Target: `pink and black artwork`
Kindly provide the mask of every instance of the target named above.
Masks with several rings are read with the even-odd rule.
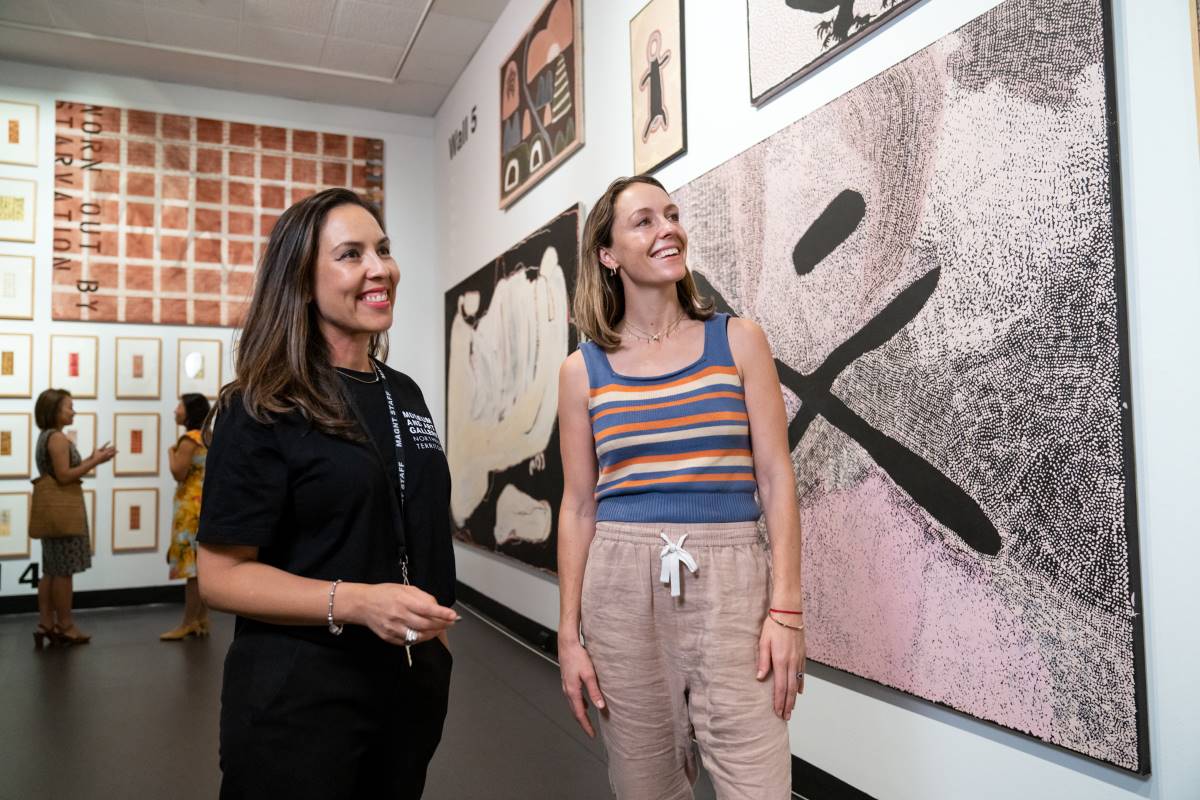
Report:
[[[1148,771],[1122,245],[1114,162],[1116,105],[1112,92],[1108,6],[1099,0],[1062,0],[1052,16],[1036,0],[1010,0],[674,193],[690,233],[689,260],[698,282],[725,309],[758,321],[772,343],[790,417],[789,434],[802,517],[809,656],[827,664],[1132,771]]]

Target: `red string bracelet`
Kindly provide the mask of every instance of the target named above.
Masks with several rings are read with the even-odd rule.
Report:
[[[769,613],[775,613],[795,615],[803,615],[803,611],[792,611],[780,609],[773,608],[769,608]]]

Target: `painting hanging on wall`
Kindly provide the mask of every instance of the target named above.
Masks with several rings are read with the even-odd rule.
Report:
[[[117,453],[113,460],[113,476],[126,476],[157,475],[159,471],[159,445],[160,419],[158,413],[115,413],[113,429]]]
[[[154,551],[158,549],[158,488],[135,488],[133,489],[114,489],[112,493],[112,553],[118,553]]]
[[[222,385],[222,342],[218,340],[180,339],[177,348],[177,385],[176,398],[186,393],[194,393],[203,394],[211,400],[215,400]]]
[[[116,354],[115,395],[117,399],[159,399],[161,391],[161,339],[149,337],[116,337]]]
[[[919,0],[785,0],[747,0],[751,97],[753,104],[761,104],[868,36],[892,19],[916,4]]]
[[[18,319],[29,320],[33,319],[34,270],[34,260],[33,256],[9,255],[0,255],[0,319]]]
[[[577,205],[559,215],[446,293],[446,421],[447,456],[454,479],[451,498],[452,529],[458,539],[508,555],[536,567],[555,572],[557,518],[563,483],[556,418],[559,365],[577,345],[577,334],[569,316],[578,263],[579,209]]]
[[[789,412],[789,436],[802,516],[808,645],[810,658],[1137,773],[1149,770],[1120,209],[1115,180],[1115,126],[1109,8],[1098,0],[1063,0],[1049,17],[1038,0],[1008,1],[675,192],[689,231],[689,261],[698,282],[725,309],[758,321],[772,344]]]
[[[98,355],[98,336],[89,336],[51,335],[50,385],[54,388],[68,390],[75,399],[93,399],[97,397]]]
[[[324,188],[349,187],[381,209],[383,200],[383,142],[378,139],[57,101],[55,158],[64,165],[55,170],[55,224],[52,317],[57,320],[237,326],[252,290],[255,268],[276,219],[291,204]]]
[[[32,380],[32,334],[0,334],[0,397],[11,398],[31,398]]]
[[[19,413],[0,413],[0,478],[26,478],[30,476],[31,466],[31,448],[32,414]]]
[[[31,243],[35,241],[36,225],[36,182],[31,180],[3,177],[0,180],[0,241]]]
[[[640,174],[652,172],[686,151],[686,100],[683,22],[684,7],[682,0],[651,0],[630,22],[630,46],[634,149],[634,172]]]
[[[582,146],[584,141],[583,106],[581,0],[549,0],[500,68],[500,208],[507,208]]]
[[[97,444],[97,414],[93,412],[84,412],[76,411],[72,424],[63,428],[63,432],[74,445],[82,457],[86,458],[95,451]],[[96,472],[94,467],[90,472],[86,473],[84,477],[94,477]]]
[[[37,104],[4,100],[0,100],[0,163],[31,166],[37,166],[38,122],[38,108]]]
[[[0,492],[0,558],[29,558],[30,548],[28,532],[29,515],[32,495],[30,492]]]

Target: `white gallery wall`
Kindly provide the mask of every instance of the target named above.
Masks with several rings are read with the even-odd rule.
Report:
[[[434,212],[429,200],[433,179],[431,119],[260,96],[0,61],[0,98],[39,105],[39,166],[0,165],[0,177],[37,179],[36,243],[0,242],[0,253],[35,257],[34,320],[0,320],[0,333],[33,333],[31,399],[0,398],[0,413],[30,412],[37,394],[50,385],[50,335],[98,336],[98,397],[75,402],[76,411],[97,414],[97,443],[114,440],[113,415],[119,412],[156,413],[160,416],[160,471],[157,477],[114,477],[112,462],[98,467],[95,479],[84,479],[84,490],[95,490],[96,551],[91,569],[75,577],[76,591],[156,586],[170,583],[166,561],[175,484],[167,464],[166,448],[178,436],[172,415],[177,402],[177,344],[180,339],[219,339],[223,345],[223,380],[232,378],[233,329],[219,327],[56,321],[51,320],[55,100],[68,100],[133,109],[371,137],[384,140],[384,205],[386,222],[402,272],[388,362],[413,376],[422,387],[441,382],[442,363],[427,346],[427,329],[440,327],[440,316],[428,299],[440,295],[440,279],[434,268]],[[155,551],[112,553],[112,489],[158,488],[158,546]],[[115,350],[117,337],[154,337],[162,339],[160,400],[116,400],[115,395]],[[0,596],[30,594],[32,588],[17,581],[29,563],[40,562],[40,544],[33,541],[28,558],[0,559]],[[0,492],[31,491],[29,480],[0,480]],[[31,445],[38,433],[33,425]]]
[[[1196,373],[1200,318],[1194,311],[1200,288],[1200,159],[1186,0],[1114,0],[1116,66],[1134,407],[1134,426],[1145,621],[1152,776],[1142,779],[839,672],[815,667],[791,725],[793,753],[881,800],[929,798],[1084,798],[1091,800],[1200,797],[1200,691],[1193,675],[1200,658],[1200,627],[1194,621],[1196,564],[1200,563],[1200,495],[1195,491],[1200,435],[1195,419],[1200,387]],[[612,178],[632,172],[631,97],[629,83],[628,24],[643,0],[583,0],[585,146],[505,212],[499,206],[499,67],[544,2],[540,0],[512,0],[435,117],[434,135],[438,267],[441,291],[447,290],[573,203],[584,202],[584,213]],[[656,174],[669,190],[676,189],[992,8],[998,0],[928,0],[758,110],[749,103],[745,2],[689,1],[685,11],[688,153]],[[456,545],[460,581],[549,628],[557,628],[557,586],[553,578],[476,548]],[[444,429],[444,380],[422,384],[440,431]],[[452,159],[448,140],[474,109],[478,124]],[[443,326],[439,320],[430,339],[441,370]],[[441,297],[428,301],[441,312]]]

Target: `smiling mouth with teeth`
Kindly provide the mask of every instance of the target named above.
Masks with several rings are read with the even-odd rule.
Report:
[[[677,247],[670,247],[659,250],[653,253],[653,257],[660,258],[675,256],[680,254],[680,249]]]
[[[368,303],[383,303],[388,301],[388,293],[384,290],[379,290],[359,296],[361,300]]]

